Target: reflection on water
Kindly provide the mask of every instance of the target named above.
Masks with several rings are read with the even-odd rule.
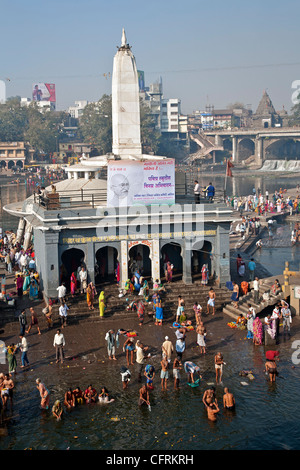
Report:
[[[226,364],[224,368],[223,385],[217,387],[217,397],[221,411],[215,424],[208,421],[202,401],[203,392],[214,379],[213,351],[210,350],[208,337],[208,356],[198,358],[190,348],[187,352],[200,367],[203,379],[199,388],[187,387],[185,374],[181,371],[181,387],[179,391],[173,390],[173,378],[170,372],[169,389],[166,393],[160,390],[159,356],[155,365],[157,372],[154,389],[151,393],[151,412],[147,408],[141,409],[137,406],[139,386],[134,375],[127,391],[122,390],[120,371],[121,362],[113,366],[109,362],[99,366],[99,372],[96,376],[70,363],[70,369],[50,368],[47,374],[47,385],[51,392],[51,405],[56,398],[62,400],[65,391],[70,387],[79,385],[83,390],[90,382],[99,390],[102,385],[106,386],[116,401],[109,405],[82,405],[69,413],[65,412],[62,422],[56,422],[49,412],[39,411],[39,396],[35,386],[36,370],[17,374],[14,409],[8,425],[8,436],[0,434],[0,449],[17,450],[29,449],[40,450],[46,449],[135,450],[142,449],[155,450],[249,449],[299,449],[299,432],[300,408],[296,405],[300,399],[299,384],[299,368],[293,368],[291,342],[283,339],[277,347],[280,351],[279,376],[275,384],[269,384],[264,373],[264,347],[255,347],[246,338],[246,332],[231,330],[223,321],[222,341],[216,346],[222,350]],[[298,269],[299,259],[299,248],[290,250],[286,247],[278,250],[264,249],[255,253],[255,259],[265,265],[268,270],[273,266],[275,275],[282,272],[282,260],[289,260],[293,269]],[[253,183],[271,192],[281,184],[278,179],[268,181],[242,177],[234,183],[247,194],[252,192]],[[18,192],[14,187],[2,188],[2,205],[24,198],[29,193],[26,187],[20,185]],[[227,386],[234,393],[237,403],[235,412],[224,412],[222,404],[223,386]],[[243,369],[252,370],[255,377],[253,381],[240,377],[238,372]],[[3,213],[2,222],[4,229],[13,228],[13,219]],[[224,178],[212,177],[213,184],[222,186]],[[285,187],[296,185],[291,179],[286,179]],[[208,335],[215,334],[212,326]],[[249,382],[245,387],[242,381]],[[295,328],[295,319],[291,328]],[[118,421],[111,420],[118,416]]]
[[[8,435],[0,440],[0,449],[20,450],[31,448],[36,450],[47,449],[133,450],[142,449],[155,450],[248,449],[299,449],[299,429],[296,424],[300,418],[300,409],[296,405],[299,394],[299,369],[291,369],[291,352],[289,343],[278,346],[280,350],[279,376],[276,383],[271,385],[264,374],[264,348],[254,348],[253,344],[245,339],[245,333],[240,331],[225,330],[222,351],[226,360],[222,386],[217,386],[217,397],[221,411],[215,424],[208,421],[202,401],[203,392],[214,379],[213,356],[211,352],[207,357],[196,359],[204,376],[200,388],[191,388],[186,385],[186,378],[182,372],[181,390],[173,391],[172,379],[169,380],[169,390],[165,392],[160,391],[159,367],[155,381],[155,388],[150,394],[151,412],[146,407],[141,409],[137,406],[139,385],[133,380],[126,392],[122,391],[119,371],[119,367],[103,366],[100,377],[90,377],[88,373],[72,372],[72,385],[93,383],[99,391],[105,377],[105,385],[115,398],[115,402],[109,405],[83,405],[70,412],[65,412],[62,422],[56,422],[49,412],[41,412],[38,408],[39,398],[34,386],[34,375],[19,374],[16,379],[16,385],[14,418],[10,421]],[[64,392],[70,385],[65,372],[59,372],[55,377],[50,372],[47,384],[52,392],[51,403],[57,398],[62,399]],[[235,412],[224,411],[222,404],[223,386],[229,387],[236,397],[237,404]],[[253,381],[247,380],[247,387],[240,383],[246,380],[238,375],[241,369],[251,369],[256,377]],[[118,422],[111,418],[119,418]]]

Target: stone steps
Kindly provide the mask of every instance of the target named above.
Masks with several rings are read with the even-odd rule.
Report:
[[[211,287],[193,284],[188,286],[178,280],[175,284],[166,286],[166,292],[161,293],[162,303],[165,319],[173,318],[176,313],[178,301],[178,295],[182,295],[185,301],[185,311],[190,318],[193,314],[192,308],[195,302],[200,303],[205,311],[207,302],[208,292]],[[118,297],[119,291],[117,286],[111,284],[97,287],[98,295],[101,290],[105,290],[106,304],[105,316],[109,317],[117,315],[118,316],[136,317],[136,312],[131,312],[127,310],[128,304],[133,301],[138,301],[141,297],[136,294],[126,294],[122,298]],[[95,310],[89,310],[86,301],[85,295],[81,294],[77,294],[75,298],[67,297],[67,303],[70,308],[69,317],[75,320],[85,320],[83,319],[95,320],[99,319],[98,298],[97,294],[94,304]],[[224,304],[230,301],[230,297],[231,293],[226,289],[216,287],[214,289],[216,293],[216,309],[222,310]],[[152,315],[152,304],[151,302],[146,305],[145,313]],[[53,311],[54,316],[58,315],[59,304],[54,304]],[[150,288],[150,299],[152,295],[152,291]]]

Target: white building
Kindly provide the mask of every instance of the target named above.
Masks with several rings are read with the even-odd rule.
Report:
[[[75,101],[75,102],[74,106],[69,107],[68,110],[69,113],[72,118],[76,118],[76,119],[80,118],[82,114],[84,109],[89,103],[87,100],[78,100],[80,101]]]

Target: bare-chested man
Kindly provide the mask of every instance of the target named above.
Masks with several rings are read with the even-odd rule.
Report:
[[[162,390],[167,390],[168,373],[169,363],[167,358],[165,357],[164,356],[161,362],[161,384]]]
[[[224,408],[228,410],[234,410],[235,406],[235,399],[233,395],[229,390],[228,388],[224,388],[223,403]]]
[[[223,370],[223,364],[225,364],[223,360],[223,355],[220,353],[222,352],[218,352],[215,357],[215,363],[216,381],[216,385],[218,382],[221,383]]]
[[[204,392],[202,400],[206,408],[211,404],[214,403],[218,404],[217,403],[217,401],[215,393],[215,387],[212,386]]]
[[[184,300],[180,294],[178,297],[178,305],[176,315],[176,322],[178,322],[180,315],[183,313],[184,309]]]
[[[212,287],[208,293],[209,299],[208,297],[207,308],[207,313],[208,315],[210,311],[210,307],[212,307],[212,315],[216,314],[215,313],[215,302],[216,296],[215,292],[213,288]]]
[[[9,374],[5,374],[4,379],[2,383],[1,395],[3,404],[3,408],[6,408],[8,397],[10,400],[10,405],[12,410],[13,402],[13,395],[14,383]]]
[[[207,406],[206,411],[207,409],[207,415],[209,420],[212,421],[216,421],[216,415],[220,410],[217,403],[211,403],[211,404]]]
[[[270,382],[275,382],[276,380],[276,375],[278,375],[276,362],[271,360],[267,360],[265,364],[265,370],[269,375]]]

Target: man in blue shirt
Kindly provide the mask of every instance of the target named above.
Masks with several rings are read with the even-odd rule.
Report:
[[[254,279],[254,277],[256,265],[253,258],[252,258],[248,264],[249,273],[250,277],[250,281],[253,281]]]
[[[211,182],[210,182],[208,187],[206,189],[207,198],[209,202],[212,202],[215,192],[215,189]]]

